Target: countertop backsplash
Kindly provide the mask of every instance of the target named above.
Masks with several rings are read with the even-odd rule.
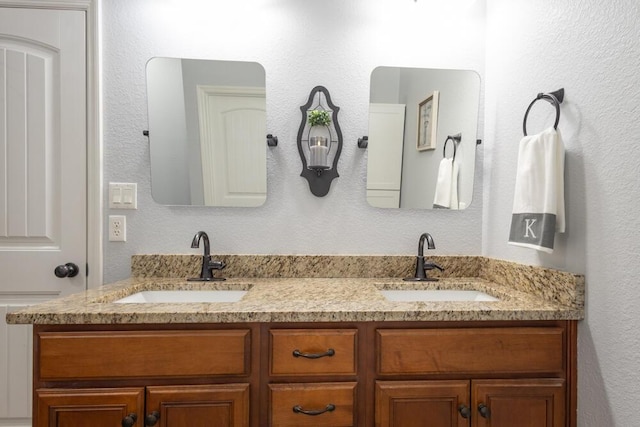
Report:
[[[226,268],[215,273],[219,276],[239,278],[401,278],[414,276],[416,256],[326,255],[235,255],[213,254],[212,259],[226,262]],[[479,256],[425,256],[428,260],[442,266],[445,271],[431,270],[427,275],[439,278],[481,278],[525,292],[534,294],[546,300],[577,308],[583,308],[584,296],[584,276],[558,270],[521,264]],[[200,273],[202,256],[195,254],[178,255],[156,254],[141,254],[132,256],[131,265],[131,276],[135,278],[183,278],[197,277]]]

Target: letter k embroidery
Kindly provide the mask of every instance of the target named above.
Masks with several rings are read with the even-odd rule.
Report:
[[[526,226],[524,238],[525,237],[537,238],[533,231],[532,226],[536,223],[537,219],[533,218],[526,218],[525,220]]]

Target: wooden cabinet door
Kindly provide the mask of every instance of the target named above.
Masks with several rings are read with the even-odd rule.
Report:
[[[164,386],[147,387],[146,400],[147,415],[154,413],[159,417],[156,427],[249,427],[249,384],[220,384],[218,385]]]
[[[131,414],[135,414],[137,421],[134,426],[143,426],[144,400],[144,388],[102,388],[100,389],[42,389],[36,390],[36,418],[33,425],[37,427],[76,427],[80,426],[103,427],[117,427],[123,425],[123,419]]]
[[[529,379],[527,380],[484,380],[472,381],[472,400],[473,404],[472,427],[565,427],[565,387],[563,379]],[[484,405],[483,415],[480,411],[480,405]]]
[[[458,427],[469,426],[469,407],[470,383],[466,380],[443,381],[377,381],[375,392],[375,413],[376,427]]]

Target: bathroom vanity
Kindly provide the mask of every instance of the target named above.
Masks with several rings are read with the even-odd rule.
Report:
[[[403,274],[411,271],[411,257],[395,257],[386,267],[395,278],[378,277],[373,258],[368,271],[373,277],[362,277],[352,261],[332,269],[345,277],[322,277],[327,263],[343,263],[342,257],[308,258],[307,277],[247,277],[220,282],[194,283],[157,272],[137,273],[136,262],[156,262],[151,258],[134,261],[134,278],[9,314],[9,323],[34,323],[34,426],[295,426],[563,426],[576,426],[576,324],[583,316],[584,277],[561,272],[474,257],[442,257],[436,260],[449,274],[438,282],[409,283],[395,277],[396,268]],[[239,302],[173,303],[115,303],[125,296],[145,290],[248,290]],[[380,293],[382,289],[474,289],[497,297],[499,301],[389,301]],[[292,273],[285,260],[227,259],[229,267],[278,265],[279,274]]]

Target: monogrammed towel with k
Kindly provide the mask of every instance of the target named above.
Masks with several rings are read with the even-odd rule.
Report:
[[[519,147],[512,218],[509,239],[509,244],[531,248],[549,253],[553,252],[555,232],[563,233],[565,229],[564,176],[564,146],[559,132],[552,127],[538,134],[524,137],[521,141]]]

